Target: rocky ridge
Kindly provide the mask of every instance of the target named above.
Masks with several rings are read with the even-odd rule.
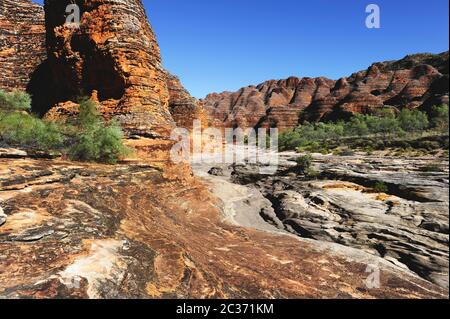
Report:
[[[277,127],[281,129],[296,127],[301,121],[311,121],[345,119],[355,113],[369,113],[386,106],[398,108],[419,108],[427,110],[433,105],[440,104],[448,104],[449,58],[448,51],[440,54],[420,54],[408,56],[398,61],[375,63],[368,69],[336,81],[325,78],[302,78],[292,77],[280,81],[273,80],[262,83],[256,86],[245,87],[236,92],[228,92],[210,94],[201,102],[212,118],[216,119],[225,127]]]

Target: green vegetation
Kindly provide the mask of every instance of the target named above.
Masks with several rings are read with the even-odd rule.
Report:
[[[26,93],[20,91],[6,92],[0,89],[0,110],[21,111],[29,111],[31,108],[31,97]]]
[[[373,186],[373,190],[378,193],[387,193],[389,189],[388,188],[388,187],[384,182],[380,181]]]
[[[103,121],[94,102],[90,100],[83,100],[80,104],[80,112],[77,123],[77,127],[81,133],[77,138],[77,142],[70,148],[69,153],[70,157],[75,160],[88,161],[93,161],[105,163],[114,164],[121,158],[127,155],[130,151],[123,144],[123,133],[119,125],[113,121],[107,125]]]
[[[3,142],[10,145],[23,145],[29,148],[46,149],[44,150],[56,149],[62,147],[64,140],[64,138],[58,125],[54,123],[43,121],[26,113],[12,112],[14,113],[4,113],[0,111],[0,137]]]
[[[334,153],[339,155],[348,156],[353,155],[351,149],[360,149],[370,154],[377,150],[383,150],[387,148],[397,147],[401,150],[416,149],[422,149],[426,151],[434,151],[438,149],[448,149],[448,105],[433,107],[429,117],[426,113],[416,110],[403,110],[397,114],[391,109],[384,109],[373,115],[356,115],[348,121],[344,121],[325,123],[306,123],[294,129],[286,131],[280,134],[279,145],[281,150],[296,150],[300,152],[316,152],[325,154]],[[422,139],[432,136],[442,136],[446,134],[446,138],[429,141]]]
[[[296,170],[300,173],[304,174],[308,172],[311,168],[311,167],[313,160],[313,159],[311,155],[307,155],[299,157],[296,160]]]
[[[442,170],[442,169],[439,164],[429,164],[429,165],[422,167],[419,168],[420,171],[425,172],[441,172]]]
[[[119,125],[114,120],[106,124],[97,109],[96,103],[86,98],[80,101],[80,113],[74,125],[56,123],[40,119],[29,113],[31,106],[31,97],[23,92],[6,93],[0,90],[0,143],[12,146],[51,152],[56,151],[69,155],[72,160],[91,161],[114,164],[120,159],[129,154],[130,150],[123,145],[123,133]]]
[[[432,126],[436,129],[444,132],[448,132],[449,130],[449,109],[448,105],[443,105],[439,106],[435,106],[432,108],[431,115],[431,120]]]

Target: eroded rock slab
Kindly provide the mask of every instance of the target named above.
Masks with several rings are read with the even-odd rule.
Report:
[[[227,221],[223,214],[223,203],[212,195],[203,184],[188,176],[180,177],[178,167],[161,169],[148,164],[125,164],[113,166],[78,164],[54,160],[0,159],[0,204],[8,218],[0,228],[0,296],[6,298],[279,298],[446,298],[447,291],[377,257],[341,246],[301,239],[293,236],[240,227]],[[366,282],[368,265],[377,263],[381,271],[381,284],[379,288],[369,289]]]
[[[304,238],[308,238],[322,242],[332,242],[359,249],[383,258],[443,287],[448,288],[448,279],[449,257],[448,253],[449,237],[449,217],[448,202],[449,196],[448,159],[420,158],[394,158],[357,155],[353,157],[323,156],[315,155],[315,168],[322,174],[316,180],[292,173],[289,168],[295,164],[284,161],[277,176],[265,176],[258,173],[258,168],[250,166],[238,166],[233,168],[232,180],[240,184],[256,187],[272,202],[273,211],[260,213],[271,224]],[[422,169],[431,165],[439,168],[438,172],[430,172]],[[386,188],[385,192],[375,191],[373,187],[381,184]],[[285,159],[295,159],[294,155],[288,155]]]

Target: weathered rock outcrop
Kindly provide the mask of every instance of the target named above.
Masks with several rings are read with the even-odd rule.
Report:
[[[22,90],[26,89],[34,72],[46,58],[45,41],[44,12],[42,7],[28,0],[1,0],[0,5],[0,89],[9,90],[13,90],[17,89]]]
[[[219,120],[224,126],[231,127],[237,126],[246,127],[271,127],[276,126],[282,129],[295,126],[301,121],[308,121],[329,120],[346,118],[355,113],[368,113],[385,106],[391,106],[399,108],[421,108],[427,110],[431,106],[437,104],[448,104],[449,54],[446,52],[438,55],[428,54],[420,54],[408,56],[401,60],[392,62],[375,63],[367,70],[356,73],[347,78],[343,78],[336,81],[324,78],[300,78],[292,77],[285,80],[274,80],[265,82],[257,86],[250,86],[242,89],[237,92],[226,92],[219,94],[210,94],[201,102],[212,117]]]
[[[44,12],[44,8],[27,0],[16,1],[4,0],[0,13],[0,66],[3,72],[0,82],[0,88],[8,90],[27,90],[33,95],[34,110],[48,117],[58,118],[70,116],[78,110],[75,101],[78,95],[89,95],[99,102],[106,117],[119,117],[123,125],[133,134],[167,135],[173,124],[169,110],[178,126],[191,128],[194,119],[201,119],[205,126],[208,121],[197,100],[190,96],[177,77],[166,72],[161,66],[161,59],[157,43],[142,6],[139,0],[127,3],[106,1],[79,1],[82,19],[80,28],[65,24],[65,8],[70,1],[47,1],[47,31],[48,45],[46,49]]]
[[[182,85],[179,78],[167,72],[166,82],[169,90],[169,108],[172,116],[178,127],[192,129],[194,121],[197,120],[201,121],[202,127],[208,126],[208,118],[206,113],[199,103],[199,101],[190,95],[190,94]]]
[[[273,205],[267,209],[261,211],[265,220],[279,228],[305,238],[309,238],[321,242],[332,242],[359,249],[380,257],[414,272],[424,278],[448,289],[449,261],[448,247],[449,241],[449,218],[448,201],[449,197],[448,158],[388,158],[360,155],[349,157],[315,155],[314,165],[320,174],[318,178],[310,179],[292,172],[291,165],[287,160],[294,160],[296,155],[286,154],[281,162],[278,174],[271,176],[260,174],[255,166],[236,166],[232,172],[232,180],[238,184],[256,186]],[[383,183],[386,187],[385,194],[372,188],[378,183]],[[431,165],[437,166],[436,171],[428,172],[423,169]]]
[[[160,51],[153,32],[148,22],[144,8],[140,0],[120,1],[88,0],[75,2],[81,9],[81,21],[79,26],[66,23],[66,6],[74,1],[45,0],[48,61],[48,68],[51,72],[52,87],[50,92],[41,92],[50,96],[49,105],[58,105],[50,110],[49,117],[65,116],[66,111],[71,112],[70,108],[66,108],[67,102],[74,101],[79,95],[88,95],[99,101],[102,113],[107,117],[116,117],[129,134],[148,136],[167,137],[174,124],[169,111],[169,95],[165,79],[165,72],[161,65]]]
[[[7,217],[0,229],[0,298],[239,298],[447,298],[446,291],[376,257],[337,245],[297,239],[285,234],[267,232],[236,226],[224,220],[221,212],[228,204],[217,201],[208,191],[203,184],[189,178],[179,178],[178,168],[174,168],[175,174],[146,164],[109,166],[81,164],[58,161],[23,159],[0,159],[0,206]],[[380,272],[380,288],[371,288],[367,285],[368,265],[378,265]]]

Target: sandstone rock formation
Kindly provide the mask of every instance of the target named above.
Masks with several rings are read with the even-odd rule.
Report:
[[[34,72],[46,58],[45,41],[44,12],[42,7],[28,0],[2,0],[0,3],[0,68],[1,72],[0,81],[0,88],[8,91],[17,89],[22,90],[26,89]]]
[[[169,108],[172,116],[178,127],[192,129],[194,121],[197,120],[201,121],[202,128],[208,125],[208,118],[206,113],[199,103],[199,101],[190,95],[190,94],[182,85],[179,78],[167,72],[166,82],[169,90]]]
[[[234,166],[231,177],[236,184],[259,188],[262,195],[270,201],[272,205],[260,211],[265,220],[275,226],[304,238],[309,238],[319,242],[332,242],[362,250],[414,272],[424,278],[448,289],[449,259],[448,249],[449,239],[449,216],[448,203],[449,197],[448,158],[436,159],[432,157],[418,158],[386,158],[374,156],[360,155],[349,157],[315,155],[314,165],[321,175],[316,179],[309,179],[290,172],[295,159],[298,155],[288,154],[282,156],[278,174],[271,176],[258,173],[258,167],[246,166]],[[386,194],[372,189],[380,181],[387,186]],[[426,172],[422,169],[432,164],[440,169],[435,172]]]
[[[120,1],[106,1],[98,0],[76,1],[81,11],[81,21],[79,26],[66,23],[66,6],[74,1],[47,0],[45,4],[48,60],[48,68],[51,72],[53,84],[50,92],[40,94],[50,94],[56,107],[51,110],[49,117],[65,116],[65,102],[75,101],[77,96],[86,95],[96,98],[102,107],[101,111],[107,117],[116,117],[129,134],[157,137],[167,137],[173,126],[173,121],[168,108],[169,96],[159,50],[154,34],[148,22],[144,8],[140,0]]]
[[[226,92],[218,94],[210,94],[201,102],[210,115],[227,127],[278,127],[282,129],[295,126],[302,121],[332,120],[346,118],[355,113],[368,113],[385,106],[391,106],[399,108],[420,108],[428,110],[430,106],[438,104],[448,104],[449,58],[448,51],[438,55],[426,54],[409,55],[400,61],[375,63],[367,70],[356,73],[347,78],[343,78],[336,81],[324,78],[300,78],[292,77],[285,80],[273,81],[268,81],[256,86],[250,86],[242,89],[237,92]]]
[[[287,235],[240,227],[225,221],[221,212],[228,204],[217,201],[201,183],[189,178],[180,178],[177,169],[161,171],[158,167],[143,164],[108,166],[22,158],[18,159],[0,159],[0,205],[8,219],[0,228],[0,298],[257,298],[448,298],[446,291],[376,257],[354,250],[328,243],[319,244]],[[378,263],[380,271],[380,287],[371,289],[367,285],[367,266]]]
[[[0,79],[0,88],[7,90],[28,90],[33,96],[34,111],[51,118],[58,118],[70,116],[77,111],[76,97],[80,95],[89,95],[103,106],[102,111],[106,117],[118,117],[131,134],[140,134],[154,136],[167,136],[169,128],[173,127],[173,123],[168,110],[179,127],[191,128],[194,119],[201,119],[205,126],[208,121],[197,100],[191,97],[176,77],[162,69],[159,48],[140,1],[132,1],[128,3],[105,1],[80,1],[82,19],[80,29],[65,24],[65,8],[70,1],[47,1],[47,30],[48,44],[46,48],[45,33],[44,8],[27,0],[16,1],[4,0],[0,13],[0,66],[4,74]]]

